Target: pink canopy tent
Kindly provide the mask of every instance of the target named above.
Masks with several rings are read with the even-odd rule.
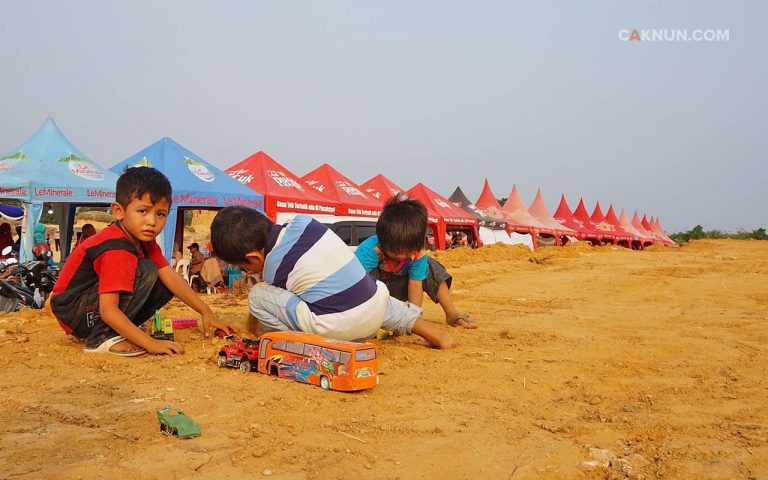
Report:
[[[618,219],[622,228],[633,236],[635,241],[640,243],[640,248],[654,244],[654,239],[647,231],[638,229],[629,219],[624,209],[621,209]]]
[[[529,213],[537,220],[547,225],[556,232],[556,241],[559,246],[561,242],[560,236],[564,235],[577,237],[577,231],[560,223],[552,216],[545,203],[540,189],[538,189],[534,200],[528,208]]]
[[[655,228],[653,216],[650,221],[647,218],[645,213],[640,221],[643,227],[654,235],[655,235],[659,242],[668,245],[674,244],[674,242],[669,239],[664,232],[660,232]]]
[[[326,163],[301,177],[302,182],[312,187],[324,197],[338,203],[337,215],[377,217],[381,214],[381,202],[363,193],[358,185],[353,182]]]
[[[538,247],[538,234],[549,235],[556,238],[556,232],[552,227],[541,222],[532,216],[521,200],[515,184],[513,184],[513,188],[502,209],[503,216],[508,222],[508,230],[511,225],[511,231],[522,233],[530,233],[534,248]]]
[[[640,240],[634,233],[628,232],[622,227],[618,217],[616,214],[612,204],[609,204],[609,208],[605,215],[606,221],[613,225],[619,234],[624,236],[627,239],[629,248],[636,248],[639,246]]]

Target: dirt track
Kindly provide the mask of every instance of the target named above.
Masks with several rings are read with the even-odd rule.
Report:
[[[128,359],[82,354],[81,346],[66,338],[53,320],[36,310],[0,316],[0,478],[90,479],[95,478],[255,478],[270,470],[272,478],[513,478],[767,478],[768,471],[768,241],[699,241],[682,248],[653,248],[642,253],[607,247],[546,248],[534,254],[511,246],[447,252],[440,256],[455,277],[453,289],[458,305],[478,319],[480,330],[455,330],[456,348],[443,352],[427,349],[417,337],[380,341],[382,385],[365,393],[343,394],[265,376],[218,369],[213,358],[220,341],[203,340],[197,332],[179,332],[188,352],[184,356]],[[180,407],[203,426],[203,437],[184,441],[161,435],[153,411],[167,405]],[[245,299],[212,295],[210,301],[220,316],[243,317]],[[165,313],[171,316],[190,316],[190,311],[175,302]],[[441,324],[440,310],[429,304],[425,318]]]

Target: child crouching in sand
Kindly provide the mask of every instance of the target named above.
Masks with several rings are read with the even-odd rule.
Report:
[[[401,334],[417,334],[438,349],[450,348],[453,339],[420,318],[421,308],[390,297],[386,287],[368,274],[345,243],[324,225],[307,215],[298,215],[284,225],[276,225],[260,212],[244,207],[226,207],[217,213],[211,226],[211,236],[213,247],[219,257],[226,261],[261,275],[265,282],[257,284],[249,291],[249,330],[255,333],[284,330],[303,331],[341,340],[358,340],[374,337],[380,328],[396,331]]]
[[[370,237],[360,244],[355,253],[365,269],[376,278],[386,284],[391,296],[421,307],[424,292],[444,310],[446,323],[451,326],[459,326],[473,330],[477,326],[473,319],[458,310],[453,303],[450,288],[452,277],[438,261],[427,255],[423,248],[428,216],[425,206],[421,202],[398,195],[386,202],[376,226],[376,235]]]
[[[165,225],[171,204],[171,186],[167,178],[158,170],[148,167],[128,168],[119,178],[116,187],[116,201],[110,206],[117,221],[100,232],[83,241],[68,258],[54,287],[50,301],[51,311],[65,332],[85,341],[84,351],[129,356],[136,356],[148,352],[154,354],[179,354],[185,351],[180,343],[154,339],[138,328],[175,295],[201,315],[204,334],[211,328],[228,328],[228,324],[219,322],[211,310],[198,296],[181,276],[170,267],[155,240]]]

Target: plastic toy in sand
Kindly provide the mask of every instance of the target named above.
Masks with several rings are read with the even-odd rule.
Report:
[[[172,327],[174,330],[189,329],[198,327],[198,319],[194,318],[173,318],[172,321]]]
[[[349,342],[329,339],[313,334],[289,331],[289,332],[268,332],[257,339],[235,338],[232,334],[225,338],[233,340],[219,351],[217,362],[218,367],[235,367],[244,372],[256,371],[266,374],[319,386],[325,390],[354,391],[375,387],[379,382],[377,349],[375,344],[367,342]]]
[[[197,437],[201,435],[201,429],[199,425],[186,416],[182,410],[169,407],[165,407],[156,411],[156,415],[160,425],[160,431],[168,435],[175,436],[182,439]]]
[[[175,339],[174,331],[172,321],[170,318],[163,319],[159,311],[156,311],[154,315],[154,319],[149,323],[148,334],[155,339],[174,341]]]

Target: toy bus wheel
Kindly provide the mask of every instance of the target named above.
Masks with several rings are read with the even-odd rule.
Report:
[[[246,373],[251,371],[251,363],[249,360],[245,360],[241,362],[239,367],[241,371]]]
[[[217,361],[217,365],[219,368],[223,368],[226,367],[226,356],[222,354],[221,353],[218,357]]]
[[[324,390],[329,390],[330,388],[330,384],[329,379],[325,376],[321,376],[319,382],[320,387]]]
[[[279,376],[279,373],[278,368],[276,365],[272,364],[269,369],[269,375],[274,376]]]

